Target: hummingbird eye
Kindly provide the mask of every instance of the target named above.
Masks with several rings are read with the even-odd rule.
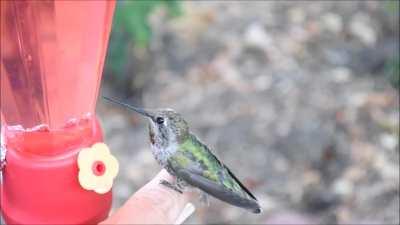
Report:
[[[160,117],[158,117],[157,116],[156,121],[158,124],[163,124],[164,122],[164,118]]]

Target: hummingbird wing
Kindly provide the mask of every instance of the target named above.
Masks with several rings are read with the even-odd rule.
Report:
[[[250,210],[255,213],[260,213],[261,210],[256,198],[235,176],[229,169],[229,168],[219,161],[217,157],[210,151],[208,147],[200,142],[194,135],[190,134],[190,137],[186,141],[179,145],[179,149],[168,161],[169,166],[176,174],[179,178],[215,197],[230,204]]]

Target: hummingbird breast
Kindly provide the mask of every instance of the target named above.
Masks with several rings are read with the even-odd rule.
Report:
[[[167,168],[168,160],[177,150],[178,146],[177,144],[171,144],[168,146],[164,148],[160,146],[159,146],[155,143],[156,144],[151,144],[152,153],[157,162],[162,166],[162,167]]]

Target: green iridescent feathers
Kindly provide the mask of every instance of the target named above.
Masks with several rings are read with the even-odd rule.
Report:
[[[189,137],[179,145],[178,151],[168,160],[171,168],[186,181],[192,185],[204,190],[209,194],[219,199],[241,207],[247,208],[256,213],[260,212],[260,208],[255,197],[250,192],[233,174],[224,164],[220,162],[212,152],[193,135],[189,133]]]

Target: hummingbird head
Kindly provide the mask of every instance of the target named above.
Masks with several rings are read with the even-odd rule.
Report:
[[[151,116],[148,116],[149,120],[149,128],[150,140],[152,144],[160,148],[166,148],[171,145],[176,144],[183,142],[189,133],[189,129],[187,123],[180,114],[171,109],[160,109],[152,111],[146,110]]]
[[[152,144],[164,149],[171,145],[176,144],[183,142],[189,133],[189,128],[187,123],[180,114],[171,109],[158,109],[154,110],[138,108],[107,97],[102,97],[109,101],[123,106],[144,116],[149,119],[149,128],[150,140]]]

